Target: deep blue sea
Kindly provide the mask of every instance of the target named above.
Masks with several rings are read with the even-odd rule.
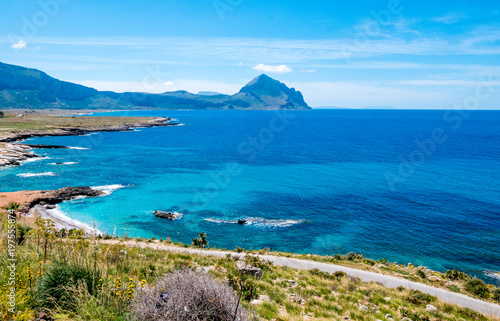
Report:
[[[252,111],[169,111],[108,113],[103,115],[169,116],[176,119],[182,126],[140,129],[136,131],[103,133],[74,137],[50,137],[30,139],[29,143],[66,145],[83,149],[36,150],[46,158],[17,167],[0,170],[1,190],[6,191],[33,189],[55,189],[67,186],[108,186],[113,192],[108,196],[70,201],[62,204],[59,210],[104,232],[140,237],[170,238],[188,244],[200,232],[206,232],[211,246],[232,249],[238,246],[249,249],[270,248],[274,250],[327,254],[359,252],[370,258],[423,265],[440,270],[455,268],[474,274],[494,283],[500,281],[489,277],[489,271],[500,271],[500,111],[454,112],[450,111],[346,110],[313,110],[292,112]],[[169,210],[184,213],[183,218],[175,222],[153,217],[153,210]],[[247,219],[247,225],[237,225],[237,219]],[[75,164],[54,165],[63,161]]]

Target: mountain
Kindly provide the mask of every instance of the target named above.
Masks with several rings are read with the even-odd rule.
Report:
[[[250,82],[234,95],[228,95],[202,92],[195,94],[184,91],[167,92],[159,94],[142,93],[132,92],[118,93],[110,91],[102,91],[76,84],[56,79],[39,70],[12,65],[0,63],[0,109],[15,108],[46,109],[150,109],[154,108],[161,109],[235,109],[258,110],[289,109],[310,109],[300,92],[288,87],[284,84],[265,75],[261,75]]]
[[[223,95],[222,93],[210,91],[200,91],[199,90],[198,95],[207,96],[212,96]]]

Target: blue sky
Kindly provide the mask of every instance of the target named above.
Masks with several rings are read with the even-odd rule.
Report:
[[[146,0],[140,1],[84,0],[2,0],[0,7],[0,61],[40,69],[57,78],[87,85],[102,90],[160,92],[184,89],[192,92],[215,91],[232,94],[257,75],[264,73],[302,91],[310,106],[333,106],[353,108],[376,107],[448,109],[463,105],[479,109],[500,109],[500,3],[489,1],[417,1],[403,0],[342,2],[338,1],[300,0],[204,0],[190,1]]]

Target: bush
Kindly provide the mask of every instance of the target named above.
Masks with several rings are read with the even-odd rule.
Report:
[[[460,288],[457,286],[453,284],[449,286],[449,289],[450,291],[458,293],[461,292]]]
[[[405,298],[407,302],[417,305],[428,304],[436,300],[436,297],[430,295],[425,293],[423,293],[417,290],[412,290],[409,295]]]
[[[4,116],[4,114],[1,110],[0,112],[0,118],[3,118]]]
[[[144,288],[138,289],[131,303],[131,318],[134,320],[154,320],[159,321],[173,320],[182,321],[187,320],[226,321],[233,321],[237,305],[238,307],[236,320],[244,321],[248,320],[248,312],[238,303],[238,299],[234,294],[230,287],[213,279],[208,275],[204,275],[196,273],[188,269],[184,269],[165,276],[157,280],[154,287],[147,284]],[[168,297],[164,299],[159,295],[168,293]]]
[[[445,273],[446,277],[451,280],[466,280],[470,279],[470,276],[467,274],[463,272],[456,270],[447,270]]]
[[[488,288],[485,283],[481,280],[477,278],[473,278],[465,283],[465,290],[481,298],[488,298],[490,293]]]
[[[498,302],[500,302],[500,288],[496,288],[496,289],[492,291],[493,299]]]
[[[17,230],[16,236],[16,240],[18,245],[22,245],[26,239],[28,235],[28,234],[32,229],[31,227],[24,225],[18,225]]]
[[[239,276],[235,276],[230,274],[228,277],[229,285],[240,294],[242,299],[249,301],[257,298],[258,296],[257,286],[253,283],[251,279],[244,275]]]
[[[427,278],[426,277],[425,271],[424,273],[421,269],[418,269],[416,272],[417,276],[418,276],[423,279]]]
[[[59,262],[55,261],[48,270],[41,280],[40,285],[38,289],[39,293],[40,306],[47,308],[58,306],[67,309],[71,309],[72,304],[71,297],[68,293],[68,288],[77,288],[79,284],[84,284],[89,294],[95,296],[98,292],[97,285],[101,275],[100,271],[94,271],[90,268],[84,265],[75,265],[65,262]]]
[[[361,260],[365,257],[361,254],[358,254],[354,252],[350,252],[344,256],[348,260],[353,261],[357,260]]]
[[[203,248],[205,248],[209,243],[207,240],[206,233],[199,233],[199,237],[195,238],[192,242],[192,246]]]

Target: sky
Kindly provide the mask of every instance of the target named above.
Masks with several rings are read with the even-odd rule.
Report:
[[[500,109],[500,3],[496,1],[436,1],[396,0],[374,1],[276,0],[140,0],[2,0],[0,4],[0,61],[41,70],[56,78],[93,87],[100,90],[154,92],[185,90],[192,92],[209,91],[233,94],[255,77],[264,73],[302,92],[306,101],[313,107],[425,109]]]

